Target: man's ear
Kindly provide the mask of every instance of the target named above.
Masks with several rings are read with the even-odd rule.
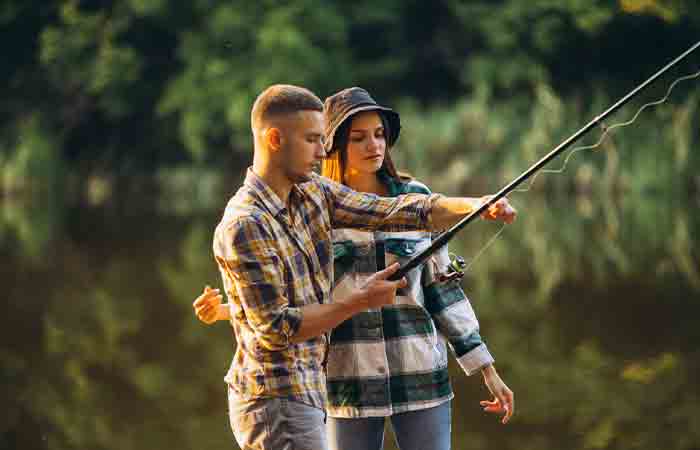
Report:
[[[263,134],[263,138],[267,148],[273,151],[276,151],[280,149],[282,145],[282,133],[280,129],[275,127],[268,127]]]

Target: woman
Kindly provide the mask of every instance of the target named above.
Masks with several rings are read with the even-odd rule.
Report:
[[[395,305],[358,314],[332,331],[327,370],[328,406],[328,432],[331,450],[382,449],[385,417],[389,417],[401,450],[450,449],[450,401],[453,397],[448,377],[446,338],[467,376],[480,371],[495,400],[480,402],[487,412],[504,413],[503,423],[507,422],[513,411],[513,394],[499,377],[493,365],[493,359],[478,333],[478,322],[468,300],[457,281],[445,281],[450,261],[446,246],[423,265],[407,273],[408,287],[398,294]],[[397,140],[400,130],[400,116],[390,109],[378,105],[365,90],[356,87],[341,91],[326,99],[324,107],[326,157],[322,166],[322,175],[357,190],[384,196],[394,196],[406,193],[430,193],[426,186],[396,171],[388,151]],[[432,242],[430,232],[369,232],[345,229],[333,230],[335,277],[333,296],[342,295],[377,270],[398,260],[403,263]]]

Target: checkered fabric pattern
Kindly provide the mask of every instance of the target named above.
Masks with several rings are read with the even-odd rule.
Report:
[[[341,418],[382,416],[437,406],[453,397],[447,370],[447,341],[466,374],[470,375],[494,361],[479,333],[479,325],[475,314],[458,281],[440,282],[439,277],[449,263],[448,248],[443,247],[425,263],[407,274],[408,286],[398,293],[396,304],[356,315],[332,331],[327,376],[329,416]],[[432,233],[419,231],[403,232],[365,231],[336,228],[333,232],[335,267],[334,297],[347,295],[382,265],[388,265],[398,260],[403,264],[414,255],[431,244]],[[427,187],[417,181],[395,183],[387,179],[392,195],[411,193],[430,193]],[[379,242],[384,249],[384,261],[377,261]]]
[[[244,184],[230,201],[214,235],[213,249],[230,306],[232,324],[237,344],[232,363],[225,379],[241,398],[287,397],[318,407],[325,407],[326,385],[323,364],[327,350],[327,338],[323,336],[299,343],[291,342],[303,319],[302,306],[330,302],[333,274],[331,229],[347,227],[391,231],[430,229],[432,206],[438,195],[410,194],[392,198],[360,193],[316,175],[308,182],[295,185],[290,193],[288,204],[284,204],[270,187],[249,169]]]

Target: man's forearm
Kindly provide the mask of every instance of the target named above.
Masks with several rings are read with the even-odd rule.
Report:
[[[464,197],[441,197],[433,204],[432,215],[432,228],[435,230],[442,230],[450,227],[479,207],[481,200],[478,198]]]
[[[333,303],[327,304],[313,304],[304,306],[300,308],[302,315],[302,321],[299,330],[292,336],[290,340],[295,343],[304,341],[318,336],[330,330],[357,313],[368,309],[367,302],[360,292],[354,292],[343,299],[337,300]],[[230,304],[220,304],[217,308],[215,321],[226,321],[230,320]]]
[[[367,303],[357,291],[344,298],[328,304],[312,304],[301,307],[302,315],[302,321],[299,330],[291,337],[291,341],[295,343],[311,339],[329,331],[357,313],[367,309]]]

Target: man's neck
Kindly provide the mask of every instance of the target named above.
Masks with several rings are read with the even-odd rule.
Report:
[[[293,184],[280,170],[272,166],[271,164],[256,160],[254,160],[252,169],[254,173],[264,181],[277,195],[283,204],[287,205],[288,200]]]

